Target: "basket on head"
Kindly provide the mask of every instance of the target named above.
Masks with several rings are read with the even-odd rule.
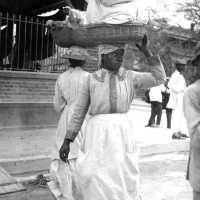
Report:
[[[54,22],[54,23],[51,29],[51,33],[57,45],[63,47],[69,47],[73,45],[75,45],[83,47],[92,47],[97,46],[101,44],[109,44],[113,45],[120,44],[125,44],[131,42],[137,42],[137,43],[141,41],[146,31],[145,25],[141,23],[125,24],[105,24],[107,23],[100,24],[96,24],[80,26],[79,28],[75,29],[69,28],[66,24],[59,22]]]

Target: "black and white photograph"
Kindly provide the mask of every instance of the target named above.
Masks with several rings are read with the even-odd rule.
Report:
[[[0,0],[0,200],[200,200],[200,0],[40,0]]]

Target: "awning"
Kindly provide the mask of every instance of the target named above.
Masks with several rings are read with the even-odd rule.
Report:
[[[16,14],[31,15],[29,14],[33,15],[42,14],[40,13],[46,12],[60,8],[64,6],[72,6],[72,4],[70,0],[1,0],[0,3],[0,11],[8,12]]]

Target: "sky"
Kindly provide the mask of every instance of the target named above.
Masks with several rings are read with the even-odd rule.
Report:
[[[193,0],[149,0],[151,1],[145,0],[138,0],[139,3],[138,4],[139,10],[146,12],[148,9],[152,8],[157,11],[157,16],[160,17],[164,17],[169,19],[169,24],[174,25],[180,25],[185,28],[189,28],[190,26],[190,21],[186,20],[184,17],[184,13],[177,13],[176,11],[178,7],[177,3],[182,3],[185,1],[189,1],[191,2]],[[153,18],[155,17],[155,13],[154,16],[151,11],[150,13],[150,17]]]

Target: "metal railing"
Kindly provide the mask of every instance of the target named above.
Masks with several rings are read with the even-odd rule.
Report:
[[[61,55],[65,53],[65,49],[59,47],[54,43],[53,39],[46,26],[46,19],[39,17],[30,17],[5,13],[0,12],[0,70],[6,70],[29,71],[34,71],[57,72],[61,72],[67,69],[67,60],[61,58]]]

